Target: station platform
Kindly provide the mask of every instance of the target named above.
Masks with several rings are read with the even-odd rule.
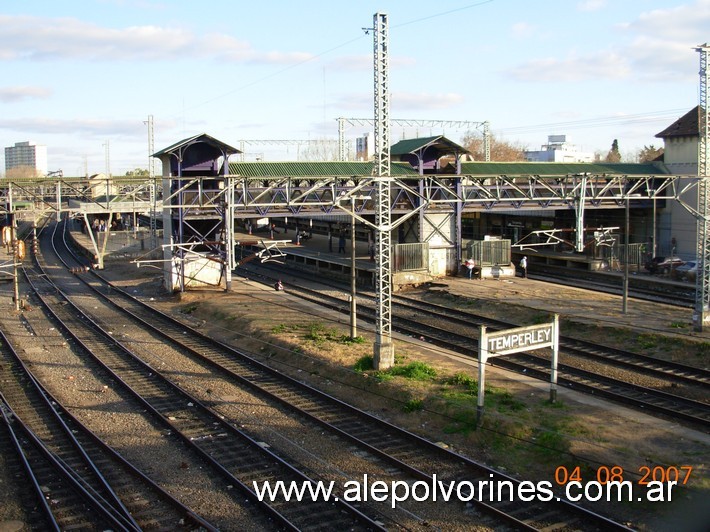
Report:
[[[268,231],[258,231],[251,234],[239,231],[235,232],[235,241],[238,246],[236,259],[238,264],[250,260],[254,253],[261,251],[272,242],[277,242],[275,248],[262,254],[262,258],[274,253],[284,254],[273,259],[283,261],[286,266],[306,271],[317,271],[325,276],[343,279],[350,279],[352,262],[351,255],[351,239],[346,239],[343,252],[339,252],[339,239],[335,234],[330,238],[326,235],[315,234],[305,239],[297,239],[295,230],[288,229],[285,233],[282,227],[272,234]],[[359,286],[371,287],[375,285],[376,263],[370,256],[368,242],[356,241],[355,258],[356,282]]]

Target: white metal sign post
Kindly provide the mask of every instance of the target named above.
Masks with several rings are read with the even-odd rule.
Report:
[[[485,381],[485,368],[488,358],[530,350],[551,347],[552,351],[551,370],[550,401],[555,403],[557,395],[557,366],[559,342],[559,315],[555,314],[553,322],[545,324],[511,329],[487,334],[485,325],[480,327],[479,351],[478,353],[479,361],[478,396],[477,411],[477,423],[482,418],[484,407]]]

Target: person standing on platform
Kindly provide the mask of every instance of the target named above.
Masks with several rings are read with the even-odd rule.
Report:
[[[345,253],[345,246],[346,240],[344,232],[341,231],[339,238],[338,245],[338,253]]]
[[[473,271],[475,267],[475,262],[473,258],[470,258],[466,260],[465,265],[468,271],[468,277],[471,281],[472,277]]]
[[[525,256],[524,255],[520,261],[520,266],[522,270],[522,274],[523,278],[527,278],[527,257]]]

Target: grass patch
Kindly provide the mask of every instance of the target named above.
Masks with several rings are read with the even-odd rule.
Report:
[[[178,311],[183,314],[189,315],[194,313],[198,308],[198,304],[196,303],[191,303],[191,304],[181,307]]]
[[[659,344],[655,335],[647,334],[640,334],[637,338],[637,342],[639,346],[643,349],[652,349],[654,348]]]
[[[408,413],[419,411],[423,410],[423,404],[425,402],[421,399],[412,399],[404,403],[403,410]]]
[[[464,410],[456,412],[452,417],[453,421],[443,428],[443,432],[447,434],[459,434],[467,435],[477,430],[477,415],[475,409],[473,410]]]
[[[709,354],[710,356],[710,343],[706,342],[703,342],[699,344],[698,343],[696,356],[697,356],[704,359],[708,357]]]
[[[542,324],[551,322],[552,320],[549,315],[550,314],[544,313],[540,313],[534,315],[531,320],[531,324],[534,325]]]
[[[565,453],[569,452],[571,445],[570,441],[562,434],[554,430],[538,429],[534,431],[535,436],[534,437],[536,443],[535,452],[540,455],[546,457],[556,457],[561,453]]]
[[[325,343],[330,342],[348,345],[361,344],[365,342],[364,338],[360,336],[353,338],[346,334],[342,334],[335,329],[327,327],[321,323],[314,323],[307,326],[306,327],[305,339],[320,345]]]
[[[526,406],[525,403],[517,399],[508,391],[503,389],[492,387],[486,387],[485,394],[484,403],[486,407],[496,408],[500,412],[515,412],[523,410]]]
[[[437,374],[436,370],[429,364],[419,361],[415,361],[404,365],[396,365],[386,371],[391,375],[403,377],[409,379],[420,381],[429,381],[435,378]]]
[[[358,361],[357,360],[354,366],[354,370],[358,372],[362,372],[369,371],[374,369],[374,360],[372,355],[362,356]]]
[[[452,376],[444,379],[444,384],[456,386],[463,386],[472,389],[474,388],[477,389],[477,382],[474,378],[467,374],[463,372],[457,372]]]

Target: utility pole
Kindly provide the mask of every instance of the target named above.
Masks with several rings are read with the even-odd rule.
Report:
[[[386,14],[376,13],[373,18],[374,50],[374,106],[375,132],[374,136],[376,164],[374,180],[376,185],[375,210],[376,264],[376,337],[373,349],[373,363],[376,370],[388,369],[394,365],[394,352],[391,335],[392,278],[391,255],[391,186],[390,127],[388,18]]]
[[[110,142],[111,141],[107,140],[106,141],[103,145],[105,149],[105,166],[106,174],[107,178],[110,178],[111,174],[110,165]]]
[[[158,248],[157,229],[157,184],[155,178],[155,161],[153,155],[155,153],[154,146],[154,128],[153,115],[149,115],[146,123],[148,127],[148,160],[149,182],[149,197],[151,206],[150,221],[150,244],[152,250]],[[137,229],[134,226],[134,231]]]
[[[629,271],[629,241],[630,219],[629,205],[630,201],[627,195],[625,205],[625,241],[624,264],[623,286],[622,305],[622,310],[623,314],[627,314],[628,310]]]
[[[355,197],[351,195],[351,279],[350,310],[350,337],[354,340],[357,336],[357,314],[356,291],[357,284],[356,261],[356,237],[355,214]]]
[[[710,211],[708,191],[709,170],[708,165],[708,136],[710,130],[707,91],[708,87],[708,55],[710,51],[710,45],[706,43],[694,49],[700,53],[700,68],[699,72],[700,80],[698,128],[698,205],[699,217],[697,223],[696,255],[698,262],[696,281],[696,298],[693,319],[695,331],[702,332],[710,320]]]

